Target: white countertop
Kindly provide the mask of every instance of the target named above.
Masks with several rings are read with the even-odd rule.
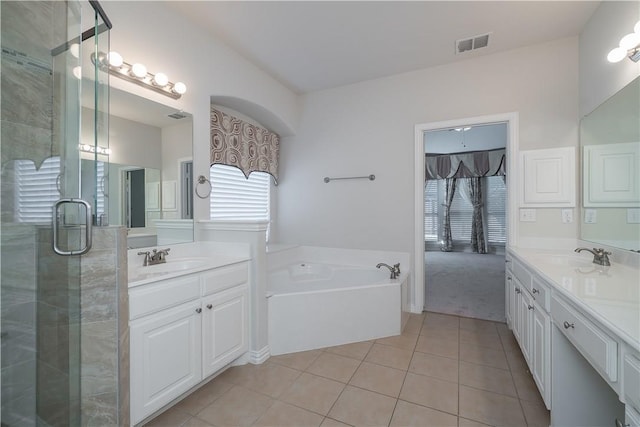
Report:
[[[621,264],[617,264],[612,259],[612,266],[607,268],[592,263],[592,255],[588,253],[576,254],[570,251],[546,250],[510,247],[509,252],[522,259],[559,292],[582,309],[585,314],[608,328],[636,350],[640,352],[640,270]]]

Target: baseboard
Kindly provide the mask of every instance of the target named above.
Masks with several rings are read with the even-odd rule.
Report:
[[[249,363],[256,364],[261,364],[265,362],[270,356],[270,349],[268,345],[257,351],[252,351],[248,352],[249,358]]]

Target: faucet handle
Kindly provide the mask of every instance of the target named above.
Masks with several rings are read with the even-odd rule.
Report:
[[[400,263],[395,263],[393,267],[397,274],[400,274],[401,273],[400,268]]]

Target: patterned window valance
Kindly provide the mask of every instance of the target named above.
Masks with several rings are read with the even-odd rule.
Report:
[[[467,178],[500,175],[506,175],[505,149],[496,150],[437,155],[426,155],[425,162],[425,179]]]
[[[250,173],[256,171],[265,172],[271,175],[277,184],[278,177],[279,142],[281,138],[275,133],[249,123],[211,107],[211,117],[210,130],[211,134],[210,147],[210,165],[219,164],[234,166],[240,169],[248,179]]]

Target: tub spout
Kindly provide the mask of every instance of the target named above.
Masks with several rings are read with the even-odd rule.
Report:
[[[383,266],[389,269],[390,273],[390,279],[397,279],[400,273],[400,264],[398,263],[393,266],[393,267],[385,263],[380,263],[376,265],[378,269]]]

